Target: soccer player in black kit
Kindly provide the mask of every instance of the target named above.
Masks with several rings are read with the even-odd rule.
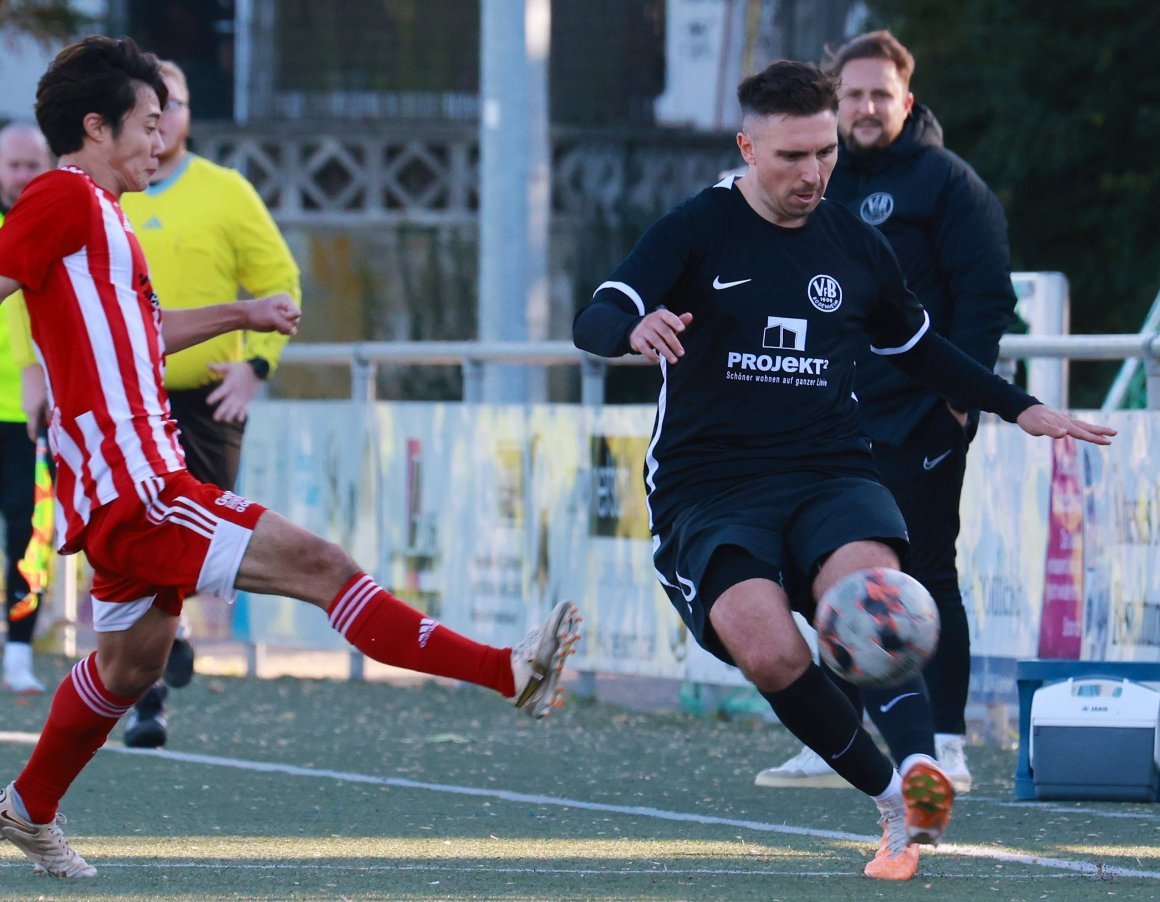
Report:
[[[931,327],[988,369],[995,365],[1002,335],[1012,321],[1017,299],[1011,281],[1007,226],[1001,203],[970,166],[943,146],[942,129],[931,109],[917,102],[910,90],[915,58],[890,32],[879,30],[859,35],[831,52],[823,67],[839,81],[838,157],[825,195],[880,231],[896,254],[909,286],[931,316]],[[968,448],[978,422],[977,411],[963,409],[864,348],[859,358],[856,390],[862,427],[873,442],[873,454],[883,484],[890,489],[906,522],[923,524],[911,533],[905,569],[929,590],[939,610],[940,630],[937,651],[923,668],[935,732],[936,758],[960,797],[972,787],[966,756],[966,711],[971,666],[970,629],[959,586],[956,553],[960,506]],[[786,762],[758,773],[758,786],[799,788],[847,785],[813,750],[806,749]],[[894,748],[888,723],[882,737]],[[876,707],[868,709],[872,722],[882,712]],[[905,712],[891,708],[892,721]]]
[[[740,83],[738,93],[743,119],[737,142],[748,169],[742,177],[729,176],[656,221],[573,322],[575,345],[603,357],[637,352],[660,365],[663,381],[644,469],[656,570],[669,598],[701,646],[742,671],[767,699],[783,725],[877,803],[884,834],[866,876],[908,880],[917,872],[919,844],[937,844],[950,817],[955,791],[935,760],[929,706],[909,706],[910,753],[896,770],[878,749],[842,690],[815,664],[790,610],[812,617],[816,600],[833,584],[856,569],[899,566],[907,547],[906,527],[891,494],[881,485],[856,412],[854,360],[866,344],[917,379],[976,408],[993,411],[1032,434],[1108,443],[1114,431],[1051,409],[986,370],[931,330],[928,315],[907,288],[892,249],[877,231],[823,196],[836,159],[838,94],[831,78],[811,64],[781,61]],[[881,694],[882,699],[925,689],[918,678]],[[881,696],[863,690],[867,705]]]

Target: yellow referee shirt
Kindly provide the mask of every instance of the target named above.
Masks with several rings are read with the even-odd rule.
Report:
[[[119,200],[141,244],[162,309],[197,307],[237,300],[240,289],[253,298],[283,292],[301,303],[299,270],[281,234],[257,192],[239,172],[215,164],[194,154],[187,154],[177,170],[164,180],[150,186],[145,192],[124,194]],[[211,363],[228,363],[260,356],[269,362],[272,372],[289,337],[273,333],[229,333],[167,356],[165,386],[172,390],[198,388],[219,378],[208,368]]]
[[[27,359],[30,354],[28,340],[21,331],[21,313],[27,314],[23,309],[23,296],[17,291],[4,302],[5,309],[0,317],[0,422],[27,422],[21,403],[21,364],[19,359]],[[26,347],[23,352],[13,344]],[[5,218],[0,213],[0,226]]]

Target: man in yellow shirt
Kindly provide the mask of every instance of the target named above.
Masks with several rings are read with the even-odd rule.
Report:
[[[31,643],[39,612],[39,600],[16,565],[24,556],[32,534],[36,456],[35,427],[30,430],[21,402],[21,353],[13,345],[27,345],[20,317],[20,304],[10,302],[0,317],[0,510],[5,522],[6,536],[5,605],[8,629],[3,658],[3,685],[11,692],[24,695],[41,694],[45,688],[33,673]],[[51,168],[52,162],[47,143],[37,126],[16,121],[0,130],[0,223],[29,181]]]
[[[155,177],[146,192],[124,194],[120,200],[148,260],[154,286],[163,308],[193,308],[238,296],[240,290],[251,296],[285,293],[301,304],[299,270],[287,245],[257,192],[240,173],[217,165],[189,151],[190,101],[185,75],[174,63],[164,62],[161,71],[170,96],[157,125],[165,145]],[[276,334],[232,332],[167,357],[165,381],[173,414],[181,429],[181,440],[190,472],[200,480],[234,490],[248,405],[274,370],[288,337]],[[193,674],[193,651],[187,639],[178,635],[164,680],[142,698],[126,721],[125,743],[134,747],[158,747],[168,738],[164,702],[169,686],[184,686]]]

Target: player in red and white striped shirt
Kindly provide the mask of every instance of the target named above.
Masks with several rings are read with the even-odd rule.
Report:
[[[489,686],[536,718],[547,716],[560,703],[559,674],[578,637],[576,608],[564,601],[514,649],[481,645],[444,627],[385,592],[341,549],[243,497],[197,481],[187,472],[162,381],[166,354],[235,329],[295,333],[301,312],[285,295],[161,313],[143,255],[117,200],[123,192],[144,190],[157,167],[162,144],[156,125],[167,96],[156,58],[125,38],[90,37],[65,49],[54,59],[37,90],[37,119],[62,167],[31,182],[0,229],[0,299],[23,287],[38,355],[46,371],[51,411],[49,434],[58,467],[57,500],[61,551],[84,551],[93,568],[92,601],[98,651],[78,663],[58,688],[42,736],[18,779],[0,791],[0,833],[54,877],[92,877],[97,872],[66,844],[55,819],[61,797],[108,736],[119,717],[162,675],[185,597],[196,591],[232,599],[238,590],[300,598],[327,611],[331,624],[360,651],[380,662]]]

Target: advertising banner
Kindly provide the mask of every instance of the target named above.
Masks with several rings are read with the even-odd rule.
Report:
[[[560,599],[576,600],[584,613],[586,638],[573,662],[577,668],[733,685],[744,682],[738,672],[692,647],[654,574],[642,469],[654,415],[653,407],[501,406],[449,404],[273,401],[253,405],[243,459],[241,492],[343,546],[383,585],[426,613],[484,642],[512,645]],[[1160,444],[1160,414],[1132,412],[1111,416],[1120,434],[1110,448],[1032,438],[1010,425],[987,419],[971,447],[963,495],[957,565],[972,643],[971,700],[982,703],[1014,700],[1014,662],[1035,656],[1160,661],[1160,485],[1148,449]],[[313,648],[346,648],[318,609],[288,600],[251,596],[239,600],[233,622],[235,635],[250,641]]]

